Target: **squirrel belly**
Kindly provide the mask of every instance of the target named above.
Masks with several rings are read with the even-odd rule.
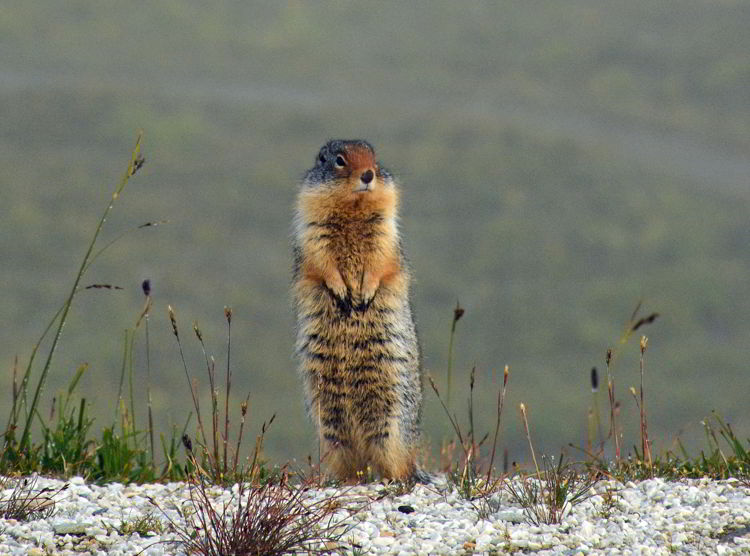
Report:
[[[297,318],[297,353],[305,386],[306,404],[324,445],[327,463],[340,480],[358,480],[369,468],[384,478],[407,480],[421,476],[415,461],[419,447],[422,388],[419,347],[409,300],[409,273],[405,266],[396,223],[398,193],[390,174],[375,161],[373,148],[363,141],[330,141],[320,151],[314,168],[308,171],[299,194],[295,222],[295,247],[294,295]]]

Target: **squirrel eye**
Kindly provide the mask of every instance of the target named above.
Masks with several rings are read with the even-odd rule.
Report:
[[[320,153],[318,157],[319,162],[321,163],[325,163],[325,155],[322,153]]]
[[[342,168],[346,166],[346,162],[344,158],[340,155],[337,155],[336,160],[335,158],[335,163],[337,167]]]

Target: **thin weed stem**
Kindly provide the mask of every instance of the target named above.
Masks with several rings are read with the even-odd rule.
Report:
[[[194,322],[193,329],[196,336],[199,341],[206,365],[207,374],[208,374],[211,402],[212,434],[212,448],[211,457],[213,470],[217,476],[221,471],[219,459],[219,445],[218,436],[219,432],[218,417],[218,392],[216,388],[215,377],[215,362],[213,358],[208,356],[202,333],[198,326],[197,322]]]
[[[124,383],[127,360],[127,351],[129,340],[129,336],[130,332],[129,329],[125,329],[124,333],[123,350],[120,378],[119,382],[117,398],[117,406],[115,409],[114,418],[115,422],[121,412],[120,407],[123,401],[122,394]]]
[[[133,435],[134,448],[137,448],[137,441],[135,433],[136,429],[136,418],[134,401],[133,378],[134,369],[133,360],[133,356],[135,341],[136,330],[131,330],[129,351],[128,370],[128,380],[130,401],[131,425],[131,431]]]
[[[246,398],[242,403],[240,407],[241,413],[240,425],[237,438],[236,446],[233,463],[232,471],[233,475],[236,475],[238,465],[241,441],[243,434],[244,427],[249,401],[249,393]]]
[[[150,348],[149,323],[149,315],[147,311],[145,318],[145,345],[147,378],[147,382],[146,386],[147,390],[148,431],[149,435],[150,446],[152,465],[155,460],[154,443],[154,432],[152,406],[151,379]],[[149,295],[148,300],[148,308],[151,304],[151,299]]]
[[[174,335],[177,341],[180,356],[183,367],[190,390],[193,403],[196,410],[196,416],[199,430],[202,440],[203,445],[207,446],[206,436],[200,412],[200,408],[196,393],[196,388],[188,370],[178,330],[176,318],[174,310],[171,305],[168,305],[168,314],[172,327]]]
[[[26,411],[25,417],[28,422],[29,416],[27,400],[28,383],[37,351],[59,317],[63,310],[64,306],[61,306],[50,321],[36,343],[33,347],[21,382],[20,391],[21,399],[19,404],[12,407],[11,417],[8,429],[15,429],[22,406]]]
[[[644,365],[645,353],[648,342],[647,336],[642,336],[640,343],[640,402],[639,406],[640,412],[640,422],[642,449],[642,454],[645,462],[651,467],[652,465],[652,458],[650,444],[648,436],[648,429],[645,402],[644,379]]]
[[[611,370],[613,352],[611,348],[607,350],[605,359],[607,371],[608,398],[610,406],[610,435],[614,437],[615,451],[615,463],[619,469],[621,462],[621,456],[620,435],[618,430],[616,416],[617,418],[615,391],[614,375]]]
[[[509,366],[505,364],[502,388],[498,395],[497,414],[495,430],[493,440],[493,445],[487,475],[487,484],[490,484],[491,475],[495,457],[497,443],[505,397],[509,374]]]
[[[231,367],[230,363],[231,349],[231,335],[232,309],[231,307],[225,307],[224,310],[225,317],[227,321],[227,356],[226,379],[225,406],[225,418],[223,444],[223,471],[226,476],[227,470],[227,450],[229,434],[229,403],[231,384]]]
[[[457,420],[450,412],[448,408],[440,396],[439,391],[434,381],[430,375],[428,375],[428,380],[440,403],[449,419],[450,422],[458,438],[467,459],[469,454],[465,445],[464,438],[462,434],[458,425]]]
[[[460,306],[458,301],[457,301],[452,322],[448,348],[448,360],[446,378],[447,381],[446,386],[446,402],[448,406],[450,406],[452,387],[453,350],[454,346],[454,341],[456,330],[456,326],[458,321],[463,315],[465,311]]]
[[[525,404],[521,403],[519,406],[527,440],[529,445],[530,450],[536,471],[538,480],[541,480],[541,475],[539,465],[538,465],[532,441],[530,434],[526,409]]]

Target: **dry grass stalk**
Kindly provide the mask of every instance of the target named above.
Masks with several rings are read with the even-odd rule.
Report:
[[[640,412],[640,423],[642,452],[642,456],[650,468],[652,465],[652,457],[650,443],[648,436],[648,430],[645,403],[644,382],[644,357],[648,342],[648,338],[642,335],[640,342],[640,402],[639,406]]]
[[[454,309],[448,348],[448,365],[446,375],[446,404],[450,407],[452,387],[453,348],[457,322],[465,314],[465,309],[461,308],[458,300]]]
[[[615,388],[614,379],[611,368],[613,353],[612,349],[608,347],[606,354],[606,360],[608,393],[608,397],[610,405],[610,428],[609,435],[614,438],[615,450],[615,458],[616,466],[619,467],[621,460],[620,434],[617,425],[617,404],[615,396]]]
[[[539,465],[538,465],[529,429],[527,414],[526,408],[524,402],[519,405],[521,416],[530,450],[538,478],[541,479],[541,475]]]
[[[504,366],[503,385],[501,390],[498,394],[497,411],[496,425],[494,434],[492,451],[487,473],[487,483],[490,484],[492,470],[495,458],[497,442],[498,437],[507,385],[509,377],[509,365]]]
[[[223,449],[224,474],[226,475],[228,462],[227,452],[229,433],[229,401],[231,386],[231,368],[230,364],[231,352],[231,325],[233,313],[232,308],[225,306],[224,311],[225,318],[227,322],[227,355],[226,378],[225,405],[225,421],[224,426]]]
[[[190,485],[190,500],[186,508],[176,508],[185,523],[177,523],[151,498],[151,503],[161,510],[178,537],[178,542],[186,552],[210,556],[222,556],[232,554],[255,555],[277,555],[302,552],[310,554],[321,553],[340,548],[340,540],[350,529],[343,521],[347,516],[337,514],[343,505],[343,494],[314,501],[308,495],[310,488],[291,485],[287,470],[283,469],[278,481],[259,482],[260,463],[257,458],[266,429],[266,424],[256,444],[256,454],[244,476],[248,479],[238,483],[236,492],[227,503],[217,503],[215,494],[206,476],[200,472],[193,475]],[[197,471],[200,467],[188,439],[185,443],[188,459]]]
[[[41,489],[35,489],[38,478],[37,474],[27,478],[17,479],[9,498],[0,498],[0,519],[14,519],[20,521],[26,521],[38,519],[49,519],[55,511],[55,497],[66,490],[69,486],[67,483],[61,487],[57,488],[46,487]]]

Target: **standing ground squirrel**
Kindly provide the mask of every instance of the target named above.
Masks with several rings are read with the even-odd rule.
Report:
[[[313,168],[305,174],[298,197],[294,227],[294,294],[298,326],[296,349],[304,382],[308,411],[319,429],[328,465],[341,480],[357,480],[369,467],[383,478],[425,481],[428,477],[415,465],[419,445],[422,390],[419,347],[409,300],[409,273],[406,267],[397,227],[398,190],[390,173],[377,163],[372,145],[362,140],[331,140],[320,149]]]

